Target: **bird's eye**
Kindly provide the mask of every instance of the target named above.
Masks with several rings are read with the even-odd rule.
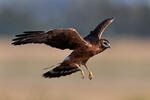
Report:
[[[104,48],[105,46],[106,48],[110,47],[109,43],[105,41],[104,40],[102,44]]]
[[[107,42],[103,42],[103,44],[107,45]]]

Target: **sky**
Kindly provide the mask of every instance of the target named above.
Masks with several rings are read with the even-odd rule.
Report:
[[[118,22],[114,23],[114,26],[118,27],[122,31],[126,30],[123,26],[119,27],[121,25],[127,25],[129,30],[137,30],[139,32],[137,29],[141,30],[143,31],[142,32],[146,32],[142,30],[148,29],[144,26],[149,26],[149,11],[147,8],[150,7],[150,0],[103,0],[105,1],[99,0],[0,0],[0,10],[1,14],[0,19],[0,27],[2,28],[0,32],[3,33],[16,32],[28,29],[40,29],[59,28],[73,27],[83,32],[84,33],[88,32],[103,19],[110,16],[114,16],[117,17]],[[143,3],[144,5],[143,9],[137,8],[139,4]],[[143,23],[143,27],[141,27],[140,23]],[[89,30],[85,29],[85,27],[89,27]],[[114,9],[110,8],[110,3],[113,8]],[[141,19],[146,19],[146,21],[145,22]],[[128,26],[133,26],[135,27],[131,28]],[[118,30],[118,28],[117,29],[113,28],[113,30]],[[105,6],[102,6],[104,2]],[[149,6],[145,6],[145,3],[147,5]],[[128,32],[132,32],[134,31],[130,31]]]

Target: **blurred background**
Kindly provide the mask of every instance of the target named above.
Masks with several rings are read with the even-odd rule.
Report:
[[[150,27],[150,0],[0,0],[0,100],[101,100],[150,100]],[[61,50],[49,47],[45,45],[35,45],[31,44],[22,46],[15,47],[10,44],[15,35],[24,32],[22,31],[41,30],[48,30],[58,28],[68,28],[73,27],[84,37],[100,23],[100,22],[109,17],[114,17],[115,21],[105,30],[103,37],[111,41],[111,48],[96,56],[90,59],[87,64],[93,73],[94,75],[94,79],[90,81],[88,78],[88,74],[84,68],[86,75],[84,80],[81,79],[80,73],[76,73],[69,76],[53,79],[46,79],[42,78],[42,74],[48,70],[42,70],[43,68],[48,67],[62,61],[71,51],[69,50]]]

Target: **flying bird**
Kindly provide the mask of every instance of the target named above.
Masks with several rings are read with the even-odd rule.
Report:
[[[73,50],[71,54],[66,57],[63,61],[54,67],[52,68],[47,72],[43,74],[43,77],[48,78],[52,78],[69,75],[76,72],[80,71],[81,73],[81,78],[84,78],[84,73],[81,67],[81,65],[85,66],[89,74],[89,77],[90,81],[93,77],[93,76],[92,72],[89,69],[86,64],[89,59],[90,58],[97,54],[101,53],[102,52],[108,48],[110,48],[110,44],[108,40],[106,39],[101,38],[103,32],[108,25],[113,22],[114,19],[112,18],[108,18],[100,23],[95,29],[90,32],[86,37],[82,38],[76,30],[72,28],[66,29],[55,29],[45,32],[47,31],[27,31],[22,34],[16,35],[16,38],[14,39],[12,44],[15,45],[21,45],[31,43],[45,44],[55,48],[62,49],[62,50],[67,49]]]

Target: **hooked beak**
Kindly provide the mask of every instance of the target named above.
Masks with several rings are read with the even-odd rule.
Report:
[[[107,48],[111,48],[109,45]]]
[[[107,48],[111,48],[110,43]]]

